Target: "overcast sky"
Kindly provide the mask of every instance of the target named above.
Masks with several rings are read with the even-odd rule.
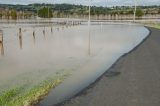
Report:
[[[0,3],[3,4],[23,4],[38,3],[53,3],[51,4],[58,3],[66,3],[75,4],[79,4],[88,5],[88,1],[90,0],[0,0]],[[92,0],[92,5],[101,6],[115,6],[119,5],[117,6],[128,5],[132,5],[134,4],[134,0]],[[139,5],[160,5],[160,0],[137,0]]]

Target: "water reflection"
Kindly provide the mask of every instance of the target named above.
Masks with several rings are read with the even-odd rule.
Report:
[[[0,30],[0,46],[1,56],[4,56],[4,52],[3,39],[3,32],[4,31]]]
[[[89,30],[88,33],[89,31],[88,36],[88,55],[92,54],[91,53],[91,33],[90,22],[88,22],[88,26]]]
[[[20,49],[24,48],[21,46],[23,45],[22,38],[22,31],[20,27],[19,29],[19,41]]]
[[[35,29],[33,32],[33,41],[35,45],[36,40],[35,33]]]
[[[68,25],[66,25],[66,28],[68,28]]]
[[[59,31],[59,27],[58,26],[57,31]]]
[[[25,84],[23,80],[25,79],[27,85],[31,86],[31,87],[40,83],[53,75],[56,75],[56,72],[60,72],[64,70],[68,72],[69,70],[74,71],[73,77],[65,82],[59,87],[60,89],[56,88],[52,96],[47,97],[47,101],[42,103],[45,106],[49,106],[62,100],[67,97],[70,97],[87,85],[95,79],[109,67],[113,64],[114,60],[122,54],[127,52],[127,50],[133,48],[132,42],[135,41],[137,45],[146,35],[146,31],[144,27],[136,26],[109,25],[104,25],[100,34],[100,25],[92,25],[88,34],[88,26],[86,25],[78,26],[69,28],[72,25],[67,25],[68,29],[62,31],[60,26],[55,27],[54,32],[54,36],[51,36],[50,29],[51,26],[45,28],[40,26],[36,27],[36,30],[33,29],[33,27],[25,27],[27,32],[22,31],[16,27],[16,28],[8,28],[4,29],[5,45],[5,57],[0,63],[0,80],[2,83],[1,79],[6,80],[11,78],[15,78],[14,83],[9,84],[9,83],[2,85],[0,82],[0,85],[8,87],[9,89],[16,85]],[[21,45],[20,47],[22,48],[22,39],[23,41],[23,51],[19,52],[19,48],[17,49],[17,43]],[[0,46],[1,53],[4,54],[3,43],[1,43]],[[91,42],[91,53],[89,57],[87,54],[89,48],[90,51],[90,46],[88,46]],[[13,32],[16,30],[19,31],[17,36],[9,36],[12,35],[17,35],[17,32]],[[46,41],[44,41],[43,35],[47,37]],[[36,46],[33,47],[33,41],[36,42]],[[16,76],[20,74],[21,78]],[[59,32],[55,30],[60,30]],[[0,91],[2,87],[0,86]],[[17,38],[19,35],[19,39]],[[28,42],[31,41],[32,43]],[[91,36],[91,38],[88,37]],[[32,76],[29,75],[32,74]]]
[[[64,30],[64,26],[62,26],[62,30]]]
[[[4,48],[3,43],[0,43],[1,56],[4,56]]]
[[[44,40],[46,37],[45,30],[45,26],[43,30]]]
[[[53,29],[51,25],[51,34],[53,31]]]
[[[72,27],[73,30],[68,31],[68,33],[63,33],[68,36],[57,36],[59,37],[63,37],[63,39],[59,39],[61,40],[56,42],[60,43],[64,43],[64,48],[60,47],[59,48],[60,44],[58,45],[59,49],[54,50],[54,54],[58,51],[58,54],[55,55],[56,56],[61,53],[65,54],[60,57],[56,57],[63,62],[58,66],[62,68],[62,63],[71,63],[67,65],[65,69],[72,65],[73,70],[77,71],[76,72],[71,74],[73,75],[72,76],[66,79],[63,83],[58,86],[53,90],[50,93],[39,105],[40,106],[50,106],[61,102],[73,96],[91,83],[92,83],[103,73],[121,56],[129,51],[134,47],[131,42],[136,42],[136,44],[138,44],[145,38],[148,33],[148,30],[143,27],[139,26],[117,25],[103,25],[102,30],[102,32],[100,29],[101,25],[92,25],[88,30],[88,26],[81,26],[77,31],[77,27]],[[91,56],[86,55],[85,51],[85,56],[81,55],[79,55],[84,53],[84,48],[88,50],[88,54]],[[73,57],[67,59],[62,56],[67,56],[67,48],[68,50],[68,57]],[[74,69],[76,63],[81,65]],[[54,67],[57,67],[57,65],[58,61],[56,59],[56,66]],[[62,49],[66,50],[64,51],[60,50]],[[54,59],[55,61],[55,58],[51,58]]]

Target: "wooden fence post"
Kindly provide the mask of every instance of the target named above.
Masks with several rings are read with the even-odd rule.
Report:
[[[3,32],[4,31],[0,30],[0,46],[1,56],[4,56],[4,52],[3,39]]]
[[[19,29],[19,39],[20,49],[22,49],[22,31],[20,27]]]

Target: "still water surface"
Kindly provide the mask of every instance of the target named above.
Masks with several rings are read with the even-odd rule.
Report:
[[[63,26],[52,26],[54,27],[46,26],[28,26],[22,27],[21,33],[19,33],[19,27],[9,27],[11,28],[2,27],[4,39],[3,44],[3,50],[0,44],[1,52],[4,52],[4,57],[2,54],[0,57],[0,92],[11,88],[18,85],[19,86],[29,82],[28,86],[33,86],[43,81],[49,76],[56,74],[57,72],[66,71],[70,72],[72,74],[65,81],[54,89],[50,93],[39,105],[44,106],[42,105],[49,106],[58,103],[67,99],[71,97],[80,91],[94,81],[108,69],[119,57],[133,49],[137,45],[148,35],[149,31],[145,27],[138,25],[114,25],[110,24],[106,25],[92,25],[90,29],[90,40],[89,37],[89,31],[87,25],[82,25],[69,27]],[[90,51],[90,55],[89,56],[88,51]],[[90,46],[88,45],[90,41]]]

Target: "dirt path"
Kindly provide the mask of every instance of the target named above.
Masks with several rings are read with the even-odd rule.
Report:
[[[68,101],[60,105],[67,106],[160,106],[160,30],[152,28],[148,28],[152,31],[151,36],[136,49],[134,51],[123,57],[116,63],[114,67],[109,70],[109,71],[114,72],[120,72],[120,75],[109,77],[108,78],[108,73],[106,73],[95,83],[85,90],[79,95]]]

